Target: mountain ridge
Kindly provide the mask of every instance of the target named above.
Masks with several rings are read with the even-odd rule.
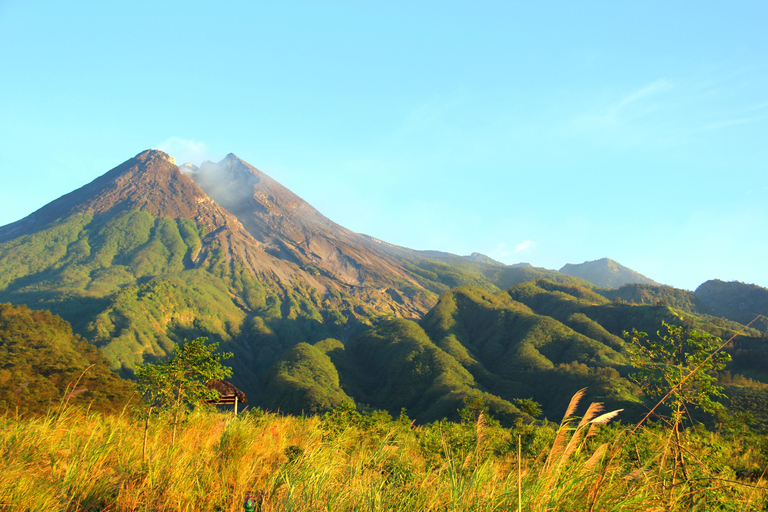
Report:
[[[578,264],[565,264],[558,272],[582,278],[597,286],[605,288],[618,288],[626,284],[635,283],[656,285],[660,284],[651,279],[607,257]]]
[[[168,217],[178,216],[194,219],[205,224],[210,228],[216,228],[229,222],[236,221],[234,217],[216,207],[198,186],[183,179],[171,156],[157,150],[146,150],[119,165],[85,185],[49,203],[19,221],[0,227],[0,242],[28,233],[54,220],[77,213],[99,214],[130,209],[142,209],[154,215],[161,214]],[[171,196],[164,194],[169,188],[175,190]]]

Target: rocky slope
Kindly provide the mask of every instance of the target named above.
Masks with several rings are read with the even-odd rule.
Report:
[[[381,242],[353,232],[329,220],[306,202],[265,174],[230,153],[225,159],[218,163],[205,162],[198,168],[187,163],[181,170],[196,183],[215,201],[237,217],[247,231],[268,252],[279,259],[296,264],[302,276],[324,291],[327,286],[359,298],[379,310],[411,318],[421,317],[437,299],[421,285],[418,280],[404,269],[401,261],[381,249]]]

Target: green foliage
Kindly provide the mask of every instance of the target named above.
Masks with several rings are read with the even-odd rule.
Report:
[[[705,312],[706,308],[705,304],[696,297],[694,293],[687,290],[683,290],[668,286],[633,283],[626,284],[617,289],[601,290],[598,292],[610,300],[618,298],[627,303],[631,303],[639,305],[659,305],[670,306],[691,313],[701,313]]]
[[[527,414],[533,418],[537,418],[542,415],[543,411],[541,406],[542,405],[530,398],[524,399],[515,399],[514,404],[523,412]]]
[[[360,392],[355,398],[358,403],[370,403],[394,413],[404,408],[420,422],[431,421],[445,417],[454,418],[467,397],[481,392],[493,414],[510,422],[520,414],[510,402],[484,392],[478,386],[471,374],[452,357],[433,343],[416,322],[399,319],[385,319],[354,337],[348,343],[346,349],[348,355],[355,363]]]
[[[0,413],[7,411],[43,414],[46,409],[60,401],[67,393],[76,392],[67,400],[71,404],[86,404],[95,410],[114,410],[124,407],[133,393],[133,385],[109,371],[109,363],[98,349],[73,333],[69,323],[47,311],[35,311],[22,306],[0,304]]]
[[[404,262],[404,266],[419,283],[430,291],[441,294],[451,288],[469,286],[493,292],[522,283],[544,278],[560,283],[582,286],[588,288],[594,287],[588,281],[552,270],[527,266],[500,266],[494,263],[475,260],[446,253],[424,252],[422,259],[414,259]]]
[[[732,430],[741,431],[752,429],[759,432],[765,432],[768,428],[768,385],[742,377],[737,375],[727,381],[718,380],[718,384],[723,385],[723,391],[727,398],[724,400],[725,410],[718,413],[718,419]]]
[[[709,313],[735,321],[745,325],[756,319],[752,326],[762,332],[768,331],[768,289],[756,285],[743,283],[735,281],[731,282],[725,282],[718,280],[710,280],[699,286],[695,292],[695,296],[707,306]]]
[[[722,386],[716,384],[716,372],[723,369],[730,358],[726,352],[717,352],[723,342],[718,338],[709,334],[670,325],[664,322],[663,327],[667,333],[657,332],[657,337],[649,338],[647,333],[634,330],[630,333],[625,333],[625,337],[632,343],[632,364],[638,371],[631,376],[650,398],[659,398],[671,393],[671,403],[675,409],[682,410],[690,405],[699,407],[709,412],[722,408],[722,404],[712,399],[724,397]]]
[[[215,234],[189,219],[156,218],[144,211],[126,210],[110,218],[76,214],[51,224],[37,232],[0,244],[0,299],[48,308],[72,322],[74,330],[100,346],[115,370],[128,377],[142,361],[166,357],[184,338],[209,337],[237,356],[229,362],[236,375],[234,383],[260,405],[296,412],[323,412],[347,399],[360,405],[360,411],[383,408],[393,414],[404,407],[420,422],[456,417],[466,399],[481,396],[491,414],[510,425],[522,414],[515,404],[525,396],[542,405],[545,416],[552,416],[567,398],[567,389],[589,385],[594,398],[624,407],[637,400],[638,389],[625,378],[629,370],[621,332],[632,329],[651,332],[664,320],[725,338],[740,327],[734,321],[702,315],[701,298],[672,288],[629,285],[616,294],[624,302],[613,304],[586,281],[543,268],[499,266],[493,262],[429,252],[405,259],[404,267],[428,292],[403,278],[389,278],[397,290],[384,291],[394,298],[406,296],[428,303],[436,292],[444,294],[420,323],[387,319],[357,298],[331,287],[323,293],[298,280],[287,287],[266,271],[257,276],[225,248]],[[727,369],[754,379],[768,379],[768,354],[758,332],[749,330],[732,343],[733,361]],[[760,290],[752,290],[756,298],[745,303],[759,308]],[[644,296],[621,295],[631,289]],[[632,300],[650,305],[629,305]]]
[[[483,273],[462,262],[458,265],[443,263],[436,261],[423,259],[404,265],[426,288],[438,293],[454,287],[463,286],[475,286],[494,291],[499,289],[481,274]]]
[[[703,325],[698,326],[719,337],[727,335],[725,329],[735,332],[744,324],[751,322],[759,315],[768,315],[768,289],[736,282],[726,283],[716,280],[703,283],[695,292],[664,286],[641,284],[627,284],[616,290],[599,290],[600,293],[609,299],[618,300],[631,304],[670,307],[683,312],[695,315],[718,327],[719,331],[711,325],[707,327]],[[761,332],[768,327],[768,319],[761,317],[751,326]],[[756,335],[757,331],[748,328],[747,334]]]
[[[307,413],[311,414],[322,413],[335,409],[343,403],[355,403],[341,388],[338,373],[329,356],[317,348],[306,343],[300,343],[286,351],[267,373],[264,380],[263,404],[269,409],[295,414]]]
[[[216,353],[218,343],[206,344],[207,339],[201,337],[186,342],[180,346],[175,345],[171,358],[154,363],[145,363],[136,369],[137,387],[149,407],[159,407],[168,409],[177,414],[206,400],[217,398],[217,392],[207,388],[206,383],[213,380],[222,380],[232,375],[232,369],[221,365],[220,361],[232,357],[232,353]]]
[[[595,306],[595,301],[607,308],[607,300],[582,287],[542,280],[535,283],[524,283],[504,292],[493,294],[470,288],[459,288],[442,295],[438,303],[424,318],[421,325],[436,344],[461,363],[490,394],[509,402],[524,396],[543,404],[546,415],[552,414],[570,397],[562,390],[589,384],[594,399],[625,407],[638,400],[632,394],[632,384],[620,377],[620,371],[627,361],[622,352],[624,343],[581,312]],[[566,370],[574,362],[585,371]],[[556,317],[562,318],[566,323],[558,321]]]

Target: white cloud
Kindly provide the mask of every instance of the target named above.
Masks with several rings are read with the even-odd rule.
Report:
[[[513,254],[509,249],[505,243],[501,242],[500,241],[494,249],[490,251],[489,256],[499,261],[503,261],[507,258]]]
[[[515,248],[513,252],[514,253],[518,253],[526,251],[535,247],[535,242],[534,242],[530,240],[526,240],[518,244]]]
[[[489,256],[499,261],[507,262],[518,254],[529,250],[535,248],[536,244],[530,240],[526,240],[516,245],[514,249],[512,249],[503,242],[498,243],[494,249],[490,251]]]
[[[646,98],[668,90],[672,87],[672,83],[665,79],[659,79],[629,94],[619,102],[612,106],[609,112],[616,115],[626,110],[633,105],[637,104]]]
[[[717,122],[707,125],[694,132],[700,132],[718,129],[731,126],[754,122],[766,119],[767,116],[763,115],[764,116],[757,116],[738,119],[734,119]]]
[[[625,123],[629,120],[644,116],[657,109],[658,105],[650,101],[650,99],[670,90],[676,86],[667,79],[659,79],[627,94],[619,100],[577,117],[571,120],[572,127],[579,131],[600,130],[614,128]]]
[[[203,142],[185,139],[174,136],[166,140],[156,146],[158,149],[167,153],[174,158],[179,165],[189,162],[199,166],[207,158],[208,152],[208,146]]]

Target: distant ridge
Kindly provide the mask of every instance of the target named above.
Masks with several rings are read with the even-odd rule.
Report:
[[[470,260],[482,263],[485,263],[497,266],[506,266],[505,264],[494,259],[486,255],[476,252],[472,252],[474,253],[464,257]]]
[[[726,282],[716,279],[707,281],[699,286],[694,293],[697,299],[702,300],[714,315],[731,319],[746,325],[759,317],[752,326],[768,333],[768,289],[760,286],[736,281]]]
[[[584,279],[597,286],[605,288],[618,288],[626,284],[636,283],[641,284],[659,285],[659,283],[608,258],[604,258],[592,261],[588,261],[580,264],[566,264],[558,271],[561,273]]]

